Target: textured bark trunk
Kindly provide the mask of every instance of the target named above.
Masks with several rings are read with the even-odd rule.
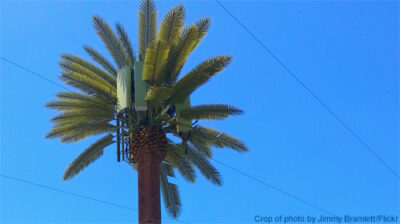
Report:
[[[138,181],[139,203],[139,224],[160,224],[161,222],[160,181],[160,168],[161,160],[159,156],[154,153],[144,153],[140,158],[138,162]]]
[[[164,159],[167,153],[168,143],[165,133],[159,128],[148,126],[142,126],[132,134],[130,156],[131,162],[137,162],[138,168],[138,183],[139,205],[139,224],[161,224],[160,180],[160,168],[162,160]]]

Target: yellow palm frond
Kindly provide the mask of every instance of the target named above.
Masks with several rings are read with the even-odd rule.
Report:
[[[67,54],[64,54],[61,56],[63,60],[60,64],[61,68],[65,70],[66,71],[71,71],[75,72],[92,77],[97,77],[102,79],[107,82],[111,85],[115,87],[116,87],[116,81],[114,77],[91,63],[83,59],[76,56]]]
[[[88,89],[91,93],[96,95],[100,95],[107,98],[113,98],[113,100],[116,96],[116,88],[107,82],[96,76],[91,76],[88,74],[83,74],[75,72],[63,72],[61,79],[62,79],[68,83],[66,84],[70,84],[78,88],[83,87]]]
[[[172,92],[169,100],[173,103],[181,103],[192,93],[199,87],[208,81],[212,77],[223,70],[231,61],[233,57],[227,56],[221,56],[219,57],[215,57],[205,61],[199,65],[188,74],[176,82],[176,83],[172,88]]]
[[[176,45],[179,39],[179,36],[184,26],[184,24],[186,16],[185,8],[181,5],[172,9],[167,13],[162,22],[160,30],[158,34],[157,39],[162,41],[166,43],[170,46]]]
[[[170,48],[166,43],[160,40],[156,40],[151,43],[147,49],[146,53],[146,57],[144,62],[143,75],[143,80],[144,80],[154,85],[156,85],[161,86],[163,79],[162,74],[163,76],[164,72],[168,55]]]

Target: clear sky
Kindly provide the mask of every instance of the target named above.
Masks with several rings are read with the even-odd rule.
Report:
[[[206,122],[210,126],[227,132],[245,141],[251,151],[246,154],[239,154],[231,150],[216,150],[215,158],[266,183],[262,184],[213,161],[224,177],[223,187],[216,187],[201,177],[196,184],[187,183],[179,177],[172,181],[179,185],[183,206],[182,220],[192,223],[255,223],[254,216],[304,215],[329,215],[321,211],[271,188],[269,184],[337,215],[399,215],[399,178],[394,175],[381,163],[328,112],[228,14],[214,1],[157,1],[161,19],[172,6],[182,3],[186,6],[189,24],[208,15],[213,20],[209,34],[191,57],[184,69],[183,74],[208,57],[226,54],[235,56],[233,62],[227,69],[198,90],[193,97],[192,104],[223,103],[237,105],[245,111],[245,115],[220,122]],[[224,5],[350,127],[399,175],[399,3],[395,1],[251,1],[221,1]],[[57,140],[46,140],[44,137],[51,127],[50,119],[57,113],[44,107],[44,103],[55,99],[54,95],[63,89],[1,60],[1,174],[137,209],[137,174],[125,163],[116,163],[115,147],[107,148],[103,157],[69,182],[61,181],[64,170],[94,139],[86,140],[77,144],[62,144]],[[60,53],[71,53],[87,58],[82,46],[88,44],[105,54],[106,50],[94,30],[91,19],[94,14],[100,15],[113,25],[117,22],[124,24],[136,50],[137,44],[137,15],[138,1],[1,1],[1,56],[28,68],[58,83]],[[138,216],[136,211],[92,201],[9,179],[2,176],[1,180],[1,223],[137,223]],[[176,222],[165,217],[164,223]]]

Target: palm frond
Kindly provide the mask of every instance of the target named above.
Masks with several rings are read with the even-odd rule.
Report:
[[[55,109],[59,111],[64,111],[80,109],[94,109],[94,108],[109,112],[113,112],[114,110],[115,109],[111,106],[105,105],[94,101],[75,99],[61,99],[53,101],[52,101],[46,104],[45,106],[51,109]]]
[[[172,93],[170,99],[172,103],[179,103],[184,101],[186,97],[187,97],[199,87],[208,81],[212,77],[223,70],[231,61],[232,57],[228,56],[218,56],[220,57],[215,57],[205,61],[199,65],[193,70],[188,74],[178,81],[172,88]]]
[[[166,176],[173,177],[175,177],[174,168],[170,163],[164,160],[163,162],[162,160],[162,162]]]
[[[129,57],[129,60],[132,65],[135,60],[136,60],[135,57],[134,51],[127,33],[121,24],[117,24],[116,26],[117,30],[117,33],[122,44],[126,52]]]
[[[225,133],[223,133],[214,129],[203,127],[195,126],[193,129],[192,136],[195,138],[202,139],[202,141],[206,141],[213,145],[214,147],[221,148],[230,148],[236,151],[241,153],[244,152],[248,152],[248,149],[244,142],[241,141]]]
[[[98,16],[94,16],[93,18],[94,26],[97,32],[97,33],[102,40],[109,51],[115,62],[118,66],[118,68],[122,68],[126,65],[131,65],[129,58],[126,52],[124,51],[121,43],[114,33],[110,27],[108,23],[105,22],[102,18]]]
[[[111,100],[115,100],[116,96],[116,88],[111,85],[105,81],[97,77],[91,77],[74,72],[63,72],[60,78],[68,84],[73,86],[86,92],[93,95],[96,95],[111,99]]]
[[[194,148],[198,150],[199,153],[203,156],[207,158],[211,158],[213,157],[212,146],[211,144],[199,141],[195,138],[192,137],[192,139],[190,141]]]
[[[163,162],[162,164],[161,162],[161,188],[165,205],[168,215],[169,215],[174,218],[177,218],[180,214],[182,210],[181,202],[180,197],[178,190],[178,187],[174,184],[168,182],[168,177],[171,172],[173,172],[170,166],[167,164]]]
[[[181,37],[178,42],[177,46],[172,49],[169,55],[166,74],[166,82],[170,85],[173,83],[175,83],[183,67],[191,54],[201,42],[208,32],[210,25],[210,18],[205,18],[198,21],[193,25],[183,30]]]
[[[61,56],[63,60],[64,61],[60,62],[60,66],[66,71],[76,72],[89,77],[97,77],[107,82],[111,85],[115,87],[116,87],[116,82],[115,78],[111,75],[105,72],[101,69],[89,62],[79,57],[72,55],[66,54],[64,54]]]
[[[195,24],[197,31],[198,34],[196,44],[194,45],[192,50],[193,50],[200,44],[202,40],[207,34],[209,30],[211,23],[211,22],[210,18],[203,18],[205,19],[201,19],[195,23]]]
[[[138,16],[139,26],[139,59],[140,61],[144,61],[146,53],[146,50],[148,46],[152,41],[156,39],[157,25],[157,11],[155,3],[155,1],[151,0],[143,0],[140,5],[139,10]]]
[[[198,33],[195,26],[193,24],[192,26],[185,28],[182,32],[181,36],[178,41],[177,45],[174,45],[169,52],[167,66],[166,64],[165,79],[166,83],[171,84],[175,81],[180,72],[194,48],[194,46],[197,42]]]
[[[211,164],[208,160],[208,159],[195,150],[189,145],[187,145],[188,149],[187,150],[187,156],[191,162],[195,165],[207,180],[208,180],[212,183],[218,185],[222,185],[222,178],[220,174]],[[179,144],[180,153],[183,154],[185,150],[183,145]]]
[[[88,148],[76,159],[69,165],[64,175],[63,180],[65,181],[71,179],[77,175],[85,168],[102,156],[104,148],[114,143],[113,139],[113,135],[109,134],[100,139],[94,143]]]
[[[171,47],[175,45],[178,40],[180,33],[184,25],[185,11],[182,5],[175,8],[168,12],[162,23],[159,33],[156,40],[150,43],[150,44],[146,51],[146,55],[144,63],[143,79],[158,86],[162,86],[165,80],[165,70],[167,62],[168,55]]]
[[[161,87],[152,87],[148,92],[145,99],[148,101],[153,105],[160,105],[166,100],[167,100],[170,94],[170,90],[169,88]]]
[[[243,113],[243,111],[236,107],[229,105],[221,104],[218,104],[214,105],[200,105],[196,106],[180,111],[180,116],[183,118],[190,120],[221,120],[226,118],[232,115],[239,115]]]
[[[146,55],[144,63],[143,74],[143,80],[148,81],[148,82],[158,84],[156,85],[161,86],[163,79],[162,74],[164,74],[167,59],[170,48],[166,43],[160,40],[156,40],[152,42],[151,42],[149,46],[146,51]]]
[[[67,108],[61,111],[64,111],[54,117],[53,117],[51,121],[56,125],[59,126],[66,124],[72,123],[76,123],[82,121],[87,122],[92,121],[96,121],[108,123],[108,121],[116,120],[115,119],[115,110],[107,110],[99,108],[97,108],[91,107],[93,108]],[[80,117],[82,117],[81,121]]]
[[[79,72],[71,71],[65,71],[62,73],[62,77],[67,77],[75,80],[84,84],[85,84],[96,92],[100,90],[107,95],[111,94],[112,92],[116,92],[116,86],[112,84],[97,76],[91,73],[87,73],[83,74]]]
[[[88,46],[84,46],[85,51],[88,53],[91,58],[99,64],[115,78],[117,77],[117,71],[114,67],[107,59],[94,49],[93,48]]]
[[[194,167],[186,157],[179,154],[178,153],[176,148],[177,148],[176,144],[172,143],[170,143],[168,147],[168,151],[166,160],[171,162],[172,165],[176,168],[177,168],[182,177],[187,181],[193,184],[196,180],[196,173]]]
[[[67,77],[68,76],[64,76],[60,75],[62,76],[57,77],[66,84],[75,88],[79,90],[84,93],[88,94],[92,96],[94,95],[98,95],[94,89],[89,86],[85,84],[80,82],[80,81],[73,78]]]
[[[57,137],[61,139],[61,142],[66,143],[77,142],[84,139],[98,134],[105,133],[110,133],[116,131],[116,127],[106,122],[99,121],[91,122],[82,122],[76,123],[72,123],[56,126],[46,135],[46,138],[55,138]]]
[[[108,107],[113,107],[115,104],[115,102],[108,99],[100,98],[101,97],[92,96],[84,94],[73,92],[59,92],[61,93],[57,93],[56,96],[61,99],[77,100],[86,101],[89,103],[100,105],[100,106],[110,108]]]
[[[99,121],[108,123],[109,122],[113,120],[114,120],[114,114],[103,110],[99,110],[95,112],[97,113],[87,113],[87,111],[83,111],[83,112],[78,111],[70,112],[70,111],[63,113],[59,114],[50,120],[58,125],[61,125],[70,123],[74,123],[83,121],[86,122],[90,122]]]
[[[62,138],[61,136],[61,142],[64,143],[75,143],[90,137],[105,133],[112,133],[116,131],[116,128],[110,125],[106,125],[100,126],[100,125],[96,127],[84,128],[75,130],[72,132],[66,132]],[[93,123],[95,122],[91,122],[89,123]]]
[[[212,148],[212,142],[208,136],[201,132],[197,131],[198,127],[199,126],[195,126],[193,131],[197,132],[195,133],[192,132],[192,134],[190,139],[190,143],[204,156],[208,158],[212,158],[212,153],[213,155]],[[174,135],[176,135],[175,132]]]
[[[178,41],[179,37],[179,35],[183,29],[186,16],[186,12],[184,7],[182,5],[175,7],[168,12],[164,18],[162,22],[160,30],[157,39],[164,42],[171,46],[175,45]]]

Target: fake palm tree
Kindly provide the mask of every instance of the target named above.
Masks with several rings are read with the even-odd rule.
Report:
[[[245,153],[247,149],[244,143],[225,133],[199,125],[198,120],[221,120],[233,115],[242,114],[241,110],[233,106],[221,104],[191,106],[190,95],[228,65],[232,58],[228,56],[213,57],[201,63],[187,74],[179,78],[182,69],[189,56],[198,46],[209,30],[210,22],[208,18],[200,20],[192,25],[184,27],[185,11],[183,6],[176,7],[168,12],[161,24],[160,29],[157,33],[157,11],[154,1],[146,0],[141,3],[139,13],[139,51],[136,57],[126,31],[119,23],[116,27],[116,34],[104,20],[98,16],[93,17],[94,27],[114,60],[116,67],[93,48],[87,46],[83,47],[89,55],[101,68],[77,56],[67,54],[63,55],[60,64],[62,71],[61,79],[67,84],[76,88],[77,92],[61,92],[56,95],[58,99],[45,106],[63,112],[52,119],[55,125],[46,138],[60,138],[62,143],[74,143],[90,137],[105,134],[88,148],[74,161],[69,165],[64,175],[64,180],[70,180],[102,155],[105,148],[115,143],[117,147],[117,161],[127,161],[138,173],[139,211],[139,223],[161,223],[160,200],[160,186],[168,214],[176,219],[181,211],[181,202],[177,186],[168,181],[168,177],[174,177],[177,170],[185,180],[191,183],[196,181],[196,167],[212,184],[222,185],[221,175],[209,161],[213,157],[212,148],[229,148]],[[170,136],[177,136],[180,141],[173,141]]]

